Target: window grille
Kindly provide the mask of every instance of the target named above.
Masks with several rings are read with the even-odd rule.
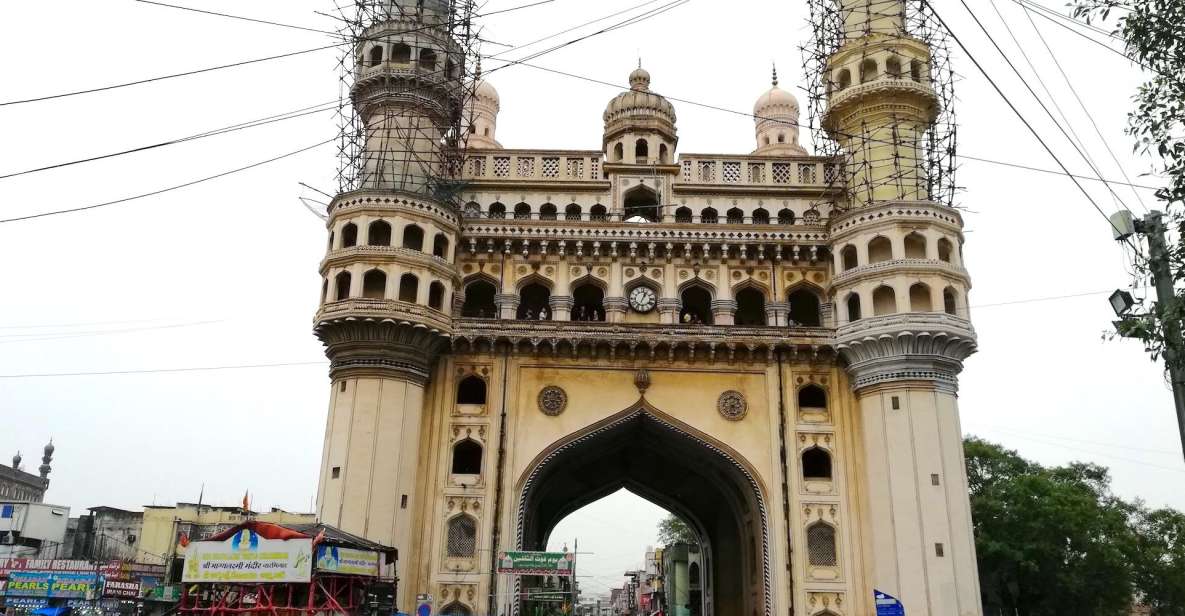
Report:
[[[824,181],[829,184],[838,180],[839,174],[839,165],[834,163],[824,163]]]
[[[692,167],[692,163],[689,159],[682,162],[682,176],[684,182],[691,182]]]
[[[519,177],[531,177],[534,175],[535,159],[530,157],[522,157],[518,159],[518,166],[517,173]]]
[[[699,180],[702,182],[711,182],[715,181],[715,161],[701,161],[699,164]]]
[[[723,181],[729,183],[739,183],[741,174],[740,169],[740,162],[730,161],[723,162]]]
[[[449,521],[447,531],[447,553],[449,557],[473,557],[476,550],[476,521],[468,515],[460,515]]]
[[[583,159],[577,158],[569,158],[567,161],[567,167],[568,177],[578,179],[583,178]]]
[[[788,184],[791,180],[791,165],[788,163],[772,163],[772,175],[774,183],[781,184]]]
[[[506,177],[509,175],[510,165],[510,157],[494,157],[494,175],[497,177]]]
[[[818,522],[807,528],[808,563],[813,566],[827,566],[832,567],[837,566],[837,558],[834,527],[822,522]]]
[[[808,225],[812,225],[819,224],[820,220],[820,214],[818,210],[812,209],[807,211],[803,215],[803,223]]]
[[[558,177],[559,171],[559,157],[546,157],[542,159],[542,169],[543,177],[550,178]]]
[[[471,610],[463,604],[457,602],[453,602],[443,608],[440,612],[440,616],[472,616]]]
[[[591,161],[590,172],[591,176],[590,179],[596,180],[600,179],[600,159],[595,159]]]
[[[485,161],[484,157],[470,157],[469,162],[470,167],[469,170],[469,175],[473,177],[481,177],[485,175]]]
[[[816,170],[814,164],[806,165],[800,164],[798,168],[799,183],[804,184],[814,184],[816,181]]]
[[[765,179],[765,169],[763,164],[749,164],[749,183],[764,183]]]

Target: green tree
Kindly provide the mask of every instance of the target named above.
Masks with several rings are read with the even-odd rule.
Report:
[[[1185,64],[1185,2],[1174,0],[1071,0],[1074,17],[1116,24],[1112,34],[1125,42],[1125,54],[1148,72],[1149,79],[1140,86],[1135,97],[1135,109],[1129,113],[1127,132],[1135,139],[1135,150],[1153,158],[1155,168],[1169,184],[1155,193],[1168,215],[1166,223],[1177,231],[1175,241],[1170,247],[1170,260],[1176,283],[1185,280],[1185,220],[1183,213],[1185,202],[1185,71],[1180,70]],[[1165,334],[1164,322],[1172,320],[1180,324],[1185,316],[1185,288],[1178,284],[1174,298],[1157,302],[1147,318],[1126,319],[1119,326],[1119,334],[1142,340],[1155,359],[1161,356],[1181,367],[1185,367],[1185,341]],[[1145,263],[1136,263],[1142,274],[1148,273]]]
[[[1133,594],[1132,575],[1128,559],[1135,542],[1128,524],[1132,508],[1110,493],[1108,471],[1095,465],[1083,464],[1047,469],[995,444],[972,438],[965,443],[973,520],[985,611],[1030,616],[1117,616],[1129,610]]]
[[[679,543],[698,544],[698,538],[696,534],[683,520],[672,514],[667,514],[669,515],[658,523],[658,540],[660,544],[667,546]]]
[[[1140,508],[1133,520],[1136,547],[1132,561],[1133,576],[1143,602],[1150,607],[1155,616],[1185,616],[1185,514],[1171,509],[1162,509],[1150,511]]]

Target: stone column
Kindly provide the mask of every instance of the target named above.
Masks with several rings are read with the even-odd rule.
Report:
[[[789,304],[786,302],[771,301],[766,304],[766,308],[767,324],[771,326],[777,326],[782,327],[786,326],[788,322]]]
[[[618,323],[623,321],[629,303],[625,297],[606,297],[604,303],[606,314],[606,322],[613,323]]]
[[[497,294],[495,297],[495,303],[498,309],[499,318],[505,320],[513,320],[517,318],[517,311],[520,301],[519,296],[514,294]]]
[[[567,321],[571,320],[571,312],[574,302],[572,296],[551,296],[549,300],[549,306],[552,314],[551,319],[555,321]]]
[[[680,303],[678,299],[664,297],[657,300],[657,308],[660,314],[660,322],[663,324],[679,324],[679,319]]]
[[[735,300],[729,299],[717,299],[712,301],[711,307],[713,314],[713,320],[715,325],[734,325],[734,316],[737,306]]]

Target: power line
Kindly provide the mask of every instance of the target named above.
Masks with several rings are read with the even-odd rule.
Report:
[[[62,377],[91,376],[129,375],[138,374],[178,373],[233,370],[242,369],[254,369],[301,366],[324,366],[329,362],[323,361],[314,362],[294,362],[236,365],[228,365],[201,367],[171,368],[163,369],[141,369],[109,371],[11,374],[0,374],[0,379],[41,378]]]
[[[195,180],[145,193],[105,202],[85,206],[49,211],[23,216],[0,219],[0,224],[23,221],[57,215],[80,212],[124,203],[173,191],[227,176],[258,167],[303,153],[316,148],[337,141],[336,137],[268,159]]]

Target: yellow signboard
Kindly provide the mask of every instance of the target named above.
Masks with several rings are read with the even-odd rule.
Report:
[[[316,567],[319,571],[350,575],[356,575],[376,577],[379,575],[379,553],[327,545],[319,545],[317,549],[317,556]]]
[[[270,583],[307,582],[311,581],[312,557],[312,539],[267,539],[252,530],[245,528],[225,541],[206,541],[194,542],[187,548],[183,578],[183,583]]]

